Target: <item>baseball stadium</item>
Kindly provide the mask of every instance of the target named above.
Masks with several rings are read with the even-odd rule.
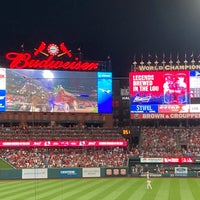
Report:
[[[164,57],[159,60],[157,57],[138,61],[134,60],[126,77],[113,77],[111,63],[109,59],[105,61],[85,60],[79,53],[72,50],[64,42],[56,43],[49,43],[42,41],[29,51],[17,50],[8,51],[0,60],[0,187],[0,199],[9,200],[114,200],[198,200],[200,195],[200,125],[200,69],[197,58],[185,58],[184,62],[168,60]]]

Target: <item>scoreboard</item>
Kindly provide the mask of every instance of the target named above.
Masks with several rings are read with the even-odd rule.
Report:
[[[132,119],[137,118],[145,119],[158,118],[200,118],[200,71],[178,70],[180,71],[162,71],[130,72],[129,76],[130,96],[130,111]]]

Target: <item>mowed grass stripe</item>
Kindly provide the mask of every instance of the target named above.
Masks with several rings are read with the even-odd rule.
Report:
[[[111,193],[114,189],[115,191],[115,189],[119,183],[120,181],[120,184],[123,179],[121,178],[117,179],[119,178],[115,179],[117,178],[107,178],[103,180],[106,181],[102,184],[104,185],[100,187],[98,187],[99,192],[98,190],[98,194],[97,194],[92,198],[97,200],[102,199],[106,196],[110,194],[110,191]]]
[[[0,192],[0,199],[13,199],[13,196],[15,200],[17,195],[22,195],[27,192],[32,196],[33,195],[34,195],[35,188],[33,184],[34,183],[24,181],[23,183],[22,180],[20,184],[19,185],[19,181],[14,183],[16,183],[17,184],[11,186],[10,184],[6,184],[7,182],[5,182],[5,186],[6,185],[7,185],[7,188],[4,187],[3,190],[1,187]]]
[[[134,181],[132,185],[132,190],[133,191],[129,190],[130,193],[126,195],[127,200],[141,200],[144,194],[146,189],[146,185],[145,178],[134,178],[135,183]],[[125,200],[125,198],[123,199]]]
[[[48,188],[44,191],[37,191],[39,192],[38,195],[40,200],[47,200],[45,199],[51,200],[62,198],[61,199],[64,197],[68,197],[68,195],[71,195],[77,192],[77,188],[81,188],[86,185],[86,186],[92,184],[91,181],[92,180],[82,179],[77,179],[75,182],[74,180],[72,181],[69,179],[65,180],[64,179],[60,180],[57,180],[58,186],[59,187],[55,187],[50,190]]]
[[[125,178],[127,179],[121,178],[123,179],[118,179],[118,184],[116,181],[115,186],[113,189],[114,190],[111,190],[109,194],[102,196],[102,200],[111,200],[109,199],[115,200],[119,200],[124,199],[123,194],[123,192],[127,190],[127,189],[130,185],[130,179]]]
[[[71,181],[70,179],[62,179],[64,180],[60,180],[60,188],[57,188],[57,192],[56,190],[53,194],[45,194],[45,197],[41,199],[56,200],[60,198],[62,199],[64,198],[71,199],[71,195],[72,196],[77,193],[77,191],[80,189],[78,188],[89,187],[95,183],[97,179],[94,180],[90,179],[75,179]]]
[[[4,180],[2,181],[0,181],[0,192],[3,191],[5,191],[3,190],[9,188],[7,187],[13,188],[11,187],[16,187],[16,185],[20,185],[18,186],[23,185],[22,181],[20,180],[13,180],[9,181],[11,180],[5,180],[7,181]]]
[[[195,199],[193,195],[191,190],[190,189],[190,188],[188,184],[188,179],[182,178],[180,178],[179,181],[180,186],[180,190],[181,200],[193,200]]]
[[[74,193],[72,195],[68,194],[68,198],[71,199],[79,199],[81,197],[82,199],[86,199],[87,200],[87,196],[86,198],[83,198],[83,196],[89,193],[95,189],[96,187],[100,187],[102,183],[97,180],[99,179],[90,179],[90,183],[86,184],[84,182],[84,185],[83,183],[81,187],[77,187],[76,192],[72,192]],[[113,186],[111,180],[108,180],[110,184],[107,185],[111,187]],[[117,179],[112,181],[117,182],[113,185],[117,184],[115,185],[119,184],[118,180]]]
[[[106,179],[99,179],[99,184],[95,185],[95,188],[91,188],[91,189],[87,194],[83,194],[82,196],[77,198],[77,200],[79,199],[83,200],[82,199],[92,200],[96,199],[97,200],[100,198],[102,198],[102,194],[104,194],[104,191],[107,190],[108,187],[113,184],[116,183],[116,184],[119,183],[118,180],[110,178]]]
[[[38,190],[38,195],[40,198],[42,200],[58,198],[58,196],[62,196],[62,195],[65,190],[69,190],[74,191],[74,189],[78,187],[78,186],[82,184],[78,182],[80,181],[73,181],[69,179],[65,180],[64,179],[60,179],[56,180],[47,180],[52,182],[50,182],[52,186],[51,188],[42,188]]]
[[[199,178],[196,178],[192,179],[186,179],[188,183],[188,190],[189,188],[191,192],[192,192],[194,200],[199,200],[200,198],[200,180]]]
[[[49,196],[48,199],[55,200],[60,199],[58,198],[63,199],[76,199],[79,197],[76,197],[76,193],[80,191],[80,189],[87,187],[91,188],[92,185],[97,184],[99,183],[97,182],[102,182],[102,184],[104,184],[103,181],[105,182],[104,179],[96,179],[92,181],[91,179],[77,179],[73,187],[73,190],[72,187],[68,187],[65,185],[70,185],[70,181],[69,183],[66,179],[63,183],[62,189],[59,195],[61,196]],[[86,199],[88,199],[87,194],[88,194],[86,191]],[[82,200],[84,199],[82,196]]]
[[[7,181],[5,182],[4,180],[4,187],[0,187],[0,199],[21,199],[19,200],[26,199],[35,199],[34,196],[38,197],[41,196],[45,196],[44,199],[47,199],[46,196],[53,195],[57,195],[57,193],[60,193],[59,187],[61,190],[61,185],[62,180],[22,180],[20,181]],[[77,182],[73,183],[76,184],[77,184]],[[6,187],[7,185],[7,189]]]
[[[38,181],[28,180],[20,180],[22,181],[18,181],[12,182],[14,181],[8,182],[4,182],[4,185],[7,185],[8,188],[2,187],[0,189],[0,199],[25,199],[25,198],[22,197],[25,197],[28,199],[36,194],[39,181],[41,183],[39,187],[41,188],[44,187],[49,187],[49,185],[48,185],[43,182],[36,180]],[[12,187],[11,185],[10,183],[12,183]],[[5,184],[6,183],[8,184]]]
[[[43,200],[49,199],[45,197],[47,196],[52,195],[57,195],[58,193],[60,194],[59,188],[62,188],[60,187],[60,183],[57,179],[57,181],[52,181],[52,180],[48,182],[40,180],[40,181],[33,182],[33,186],[32,191],[30,191],[25,192],[22,194],[15,195],[16,199],[22,200],[23,199],[29,200],[34,199],[31,197],[35,196],[37,200],[38,199],[45,199]],[[31,192],[31,194],[29,193]]]
[[[158,178],[155,180],[154,178],[155,182],[154,180],[152,184],[153,190],[157,190],[157,193],[154,199],[155,200],[168,200],[169,198],[169,190],[168,190],[170,186],[170,179],[166,178],[167,179],[162,179]]]
[[[124,199],[128,200],[129,199],[133,200],[132,195],[135,190],[137,190],[138,186],[139,188],[142,183],[143,186],[143,182],[142,179],[134,178],[135,177],[127,179],[127,184],[126,184],[124,189],[123,190],[120,195],[118,195],[117,199],[119,200]]]
[[[171,178],[170,180],[169,195],[169,199],[172,200],[181,200],[180,189],[179,179],[175,178]]]

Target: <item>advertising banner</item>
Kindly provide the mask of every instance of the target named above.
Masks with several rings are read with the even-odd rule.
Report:
[[[158,113],[154,114],[150,113],[146,114],[147,113],[143,114],[144,113],[135,114],[131,113],[131,119],[199,119],[200,117],[200,113]]]
[[[175,158],[171,157],[169,158],[164,158],[164,163],[176,163],[180,164],[187,163],[194,163],[194,158],[192,157],[181,157]]]
[[[108,176],[113,176],[111,177],[116,176],[126,176],[127,174],[127,169],[125,168],[106,168],[105,171],[105,175]]]
[[[170,157],[166,158],[140,158],[140,162],[143,163],[176,163],[180,164],[187,163],[185,164],[190,163],[194,163],[194,158],[192,157]]]
[[[6,110],[6,69],[0,68],[0,112],[5,112]]]
[[[6,110],[6,90],[0,90],[0,112],[5,112]]]
[[[187,176],[188,172],[188,168],[186,167],[175,167],[175,176]]]
[[[163,158],[140,158],[140,162],[143,163],[163,163]]]
[[[106,140],[98,141],[90,141],[86,140],[82,141],[72,141],[68,140],[70,141],[0,141],[0,147],[64,147],[68,146],[71,147],[75,147],[80,146],[78,147],[85,146],[87,147],[92,146],[125,146],[123,147],[127,146],[127,142],[125,140],[117,141],[119,140],[113,141],[109,141],[111,140],[105,141]]]
[[[148,105],[155,104],[189,104],[189,94],[190,90],[189,85],[189,71],[173,71],[169,72],[167,71],[164,71],[160,72],[130,72],[130,87],[131,105],[134,104],[150,104]]]
[[[85,177],[100,177],[100,168],[82,168],[82,176]]]
[[[44,179],[48,178],[47,168],[36,168],[32,169],[22,169],[22,179]]]
[[[67,168],[65,169],[60,169],[60,177],[63,178],[75,178],[79,177],[79,174],[78,169],[74,168]]]

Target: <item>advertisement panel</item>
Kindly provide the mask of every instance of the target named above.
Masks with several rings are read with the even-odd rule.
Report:
[[[100,168],[82,168],[82,176],[85,177],[100,177]]]
[[[186,163],[186,164],[190,163],[194,163],[194,158],[192,157],[179,157],[175,158],[171,157],[169,158],[165,158],[163,159],[164,163],[174,163],[181,164]]]
[[[98,72],[97,77],[98,75],[98,113],[112,113],[112,74],[109,72]]]
[[[5,112],[6,110],[6,70],[1,68],[0,69],[0,112]]]
[[[0,112],[5,112],[6,110],[6,90],[0,90]]]
[[[131,119],[199,119],[200,117],[200,113],[167,113],[169,114],[165,113],[161,113],[151,114],[153,113],[144,114],[138,113],[140,114],[135,114],[131,113]]]
[[[79,173],[78,169],[74,168],[67,168],[65,169],[60,169],[60,177],[63,178],[78,178],[79,177]]]
[[[194,161],[196,163],[200,163],[200,157],[196,157]]]
[[[189,104],[189,95],[190,97],[189,90],[190,92],[189,83],[189,71],[172,71],[170,72],[162,71],[160,72],[131,72],[130,75],[130,88],[131,104],[146,104],[150,105],[157,104]]]
[[[72,52],[64,42],[58,43],[47,43],[43,41],[36,47],[35,47],[33,52],[26,52],[23,47],[23,51],[13,51],[7,52],[5,56],[7,64],[9,68],[13,69],[17,68],[18,69],[53,69],[79,71],[93,71],[98,69],[99,65],[99,63],[94,61],[92,62],[88,61],[84,61],[76,54],[72,53]]]
[[[188,113],[190,110],[190,105],[188,104],[184,104],[180,105],[179,104],[175,105],[159,105],[158,108],[158,113]]]
[[[130,72],[129,76],[130,96],[130,107],[131,119],[169,119],[188,118],[193,119],[199,118],[200,110],[200,71],[179,70],[181,71],[154,71],[134,72]]]
[[[100,146],[104,147],[113,146],[117,146],[126,147],[127,145],[127,141],[123,140],[119,141],[118,140],[114,141],[87,141],[89,140],[81,141],[69,141],[71,140],[65,141],[53,141],[49,140],[51,141],[0,141],[0,147],[67,147],[65,146],[72,147],[79,147],[83,146],[88,147],[93,146],[100,147]]]
[[[5,106],[5,111],[10,111],[37,112],[63,112],[96,113],[112,113],[112,72],[82,72],[78,71],[74,72],[70,71],[48,70],[19,69],[4,69],[5,74],[5,93],[3,93],[4,90],[0,90],[0,108],[1,107]],[[6,100],[6,103],[1,102]]]
[[[194,158],[192,157],[168,157],[166,158],[140,158],[140,163],[170,163],[168,164],[172,163],[181,164],[186,163],[186,164],[190,163],[194,163]]]
[[[186,167],[175,167],[175,176],[187,176],[188,174],[188,168]]]
[[[48,178],[47,168],[36,168],[32,169],[22,169],[22,179],[44,179]]]
[[[127,169],[125,168],[106,168],[105,171],[105,176],[113,176],[111,177],[118,176],[127,176]]]
[[[154,71],[134,72],[130,72],[129,76],[130,96],[130,109],[131,119],[177,119],[181,118],[184,119],[188,118],[191,119],[195,119],[199,118],[200,112],[200,71],[198,70],[188,71],[190,70],[182,70],[178,71]]]
[[[140,158],[140,162],[143,163],[163,163],[163,158]]]

